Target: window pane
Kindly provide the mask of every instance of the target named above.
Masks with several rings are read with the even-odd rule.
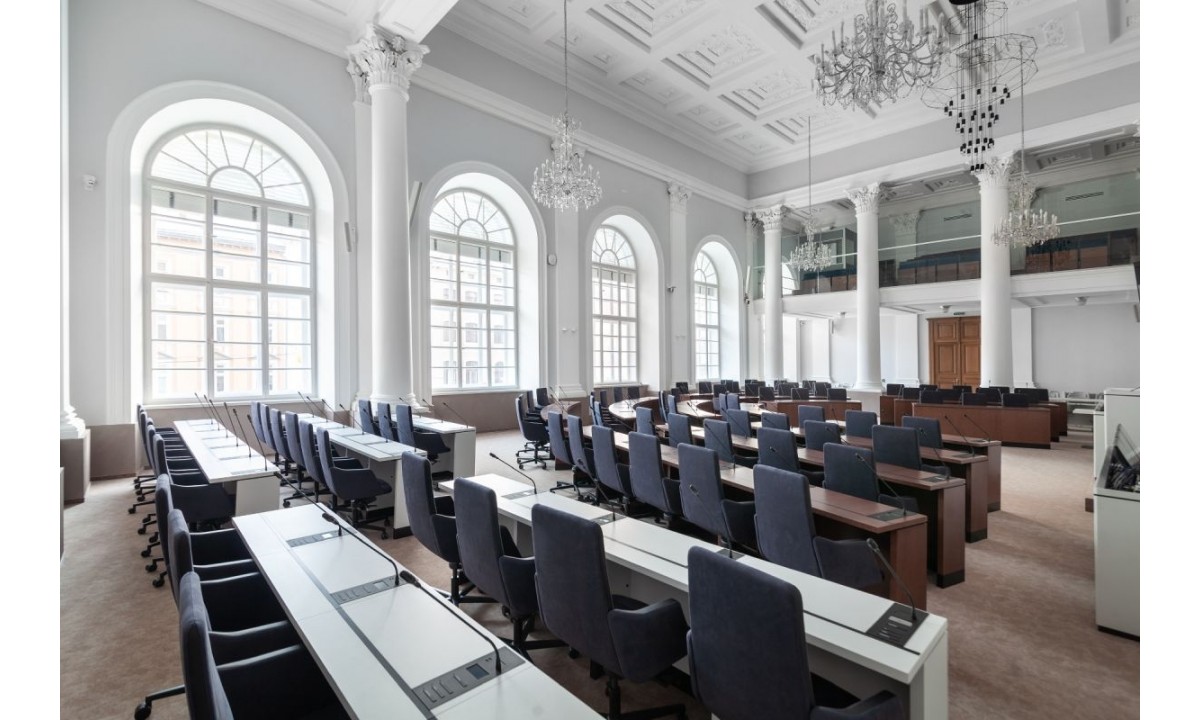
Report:
[[[231,316],[214,316],[214,341],[219,342],[246,343],[261,343],[261,321],[256,317],[252,318]]]
[[[294,295],[279,293],[269,293],[268,298],[268,316],[280,318],[301,319],[310,319],[310,296]]]
[[[206,253],[202,250],[189,250],[176,247],[154,244],[151,248],[151,273],[178,275],[202,278],[206,275]]]
[[[312,371],[308,369],[296,370],[271,369],[269,373],[270,388],[269,393],[273,395],[293,395],[297,392],[312,393]]]
[[[206,379],[204,371],[200,370],[170,370],[154,369],[152,373],[152,384],[154,397],[165,399],[192,398],[194,394],[207,394]]]
[[[299,236],[293,236],[273,233],[268,236],[268,258],[293,262],[311,263],[310,249],[312,244],[307,235]]]
[[[311,347],[307,345],[291,345],[271,344],[269,348],[271,368],[291,368],[295,369],[312,367]]]
[[[183,314],[160,312],[151,312],[151,338],[155,340],[179,340],[204,341],[207,336],[204,315]]]
[[[205,290],[202,286],[178,285],[162,283],[152,283],[151,288],[151,307],[156,310],[168,310],[201,313],[205,312],[206,307]]]
[[[255,257],[245,257],[220,253],[213,253],[213,278],[217,280],[228,280],[237,282],[252,283],[261,282],[261,271],[260,260]]]
[[[293,320],[271,319],[268,324],[269,341],[275,343],[296,343],[307,344],[312,342],[311,333],[311,322],[302,320]]]
[[[203,369],[206,365],[205,359],[206,345],[202,342],[186,342],[152,341],[151,346],[151,364],[152,368],[177,369]]]
[[[289,262],[268,261],[267,284],[301,287],[310,287],[310,265]]]
[[[219,368],[261,368],[261,344],[252,344],[214,343],[213,357],[214,367]]]
[[[256,368],[252,370],[218,370],[214,372],[215,387],[214,392],[215,397],[232,396],[261,395],[262,372]]]
[[[261,312],[261,293],[257,291],[250,291],[214,288],[213,293],[213,308],[215,313],[223,315],[258,316]]]

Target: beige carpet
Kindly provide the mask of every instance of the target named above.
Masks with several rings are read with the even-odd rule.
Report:
[[[1083,499],[1090,494],[1091,454],[1073,437],[1049,450],[1005,448],[1003,510],[989,515],[989,540],[967,546],[966,582],[945,590],[929,586],[929,610],[949,618],[951,718],[1134,718],[1139,716],[1139,643],[1095,630],[1093,600],[1092,515],[1083,511]],[[134,533],[141,518],[125,512],[133,497],[128,480],[94,482],[86,502],[66,509],[66,555],[61,566],[61,718],[129,718],[143,694],[178,682],[177,615],[168,589],[153,589],[139,553],[147,538]],[[589,680],[586,661],[569,659],[564,649],[534,651],[536,664],[598,711],[606,708],[602,682]],[[383,548],[429,583],[448,589],[448,568],[411,538],[378,542]],[[684,701],[693,720],[707,716],[699,704],[675,688],[625,683],[623,693],[627,710]],[[480,436],[478,471],[512,474],[486,455],[490,450],[507,459],[520,443],[515,432]],[[463,606],[500,636],[508,636],[508,625],[494,605]],[[156,702],[152,718],[187,718],[182,696]],[[566,474],[531,470],[542,488]]]

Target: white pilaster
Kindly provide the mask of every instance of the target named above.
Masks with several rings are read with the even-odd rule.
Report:
[[[978,180],[981,204],[981,386],[1013,386],[1010,253],[1008,247],[993,242],[993,234],[1002,224],[1009,208],[1008,183],[1013,154],[1010,152],[990,159],[983,170],[974,173]]]
[[[70,251],[69,212],[70,200],[69,135],[67,124],[68,120],[68,55],[67,43],[63,43],[60,52],[61,63],[60,70],[61,81],[60,90],[61,109],[60,204],[60,352],[60,439],[82,439],[85,435],[85,423],[79,418],[70,402],[70,297],[69,293],[70,279],[69,263]],[[66,3],[61,2],[61,18],[63,37],[66,37],[68,17]]]
[[[753,269],[747,266],[743,283],[743,325],[746,329],[744,346],[745,352],[743,366],[747,369],[743,376],[762,379],[762,354],[763,346],[760,319],[751,309],[751,280]],[[752,211],[744,212],[745,242],[748,256],[752,257],[757,240],[756,219]]]
[[[864,187],[849,189],[847,195],[855,205],[857,222],[857,288],[856,292],[857,328],[857,371],[854,389],[865,391],[881,391],[880,354],[880,326],[878,227],[881,190],[879,183],[873,183]]]
[[[392,36],[376,26],[368,26],[362,38],[348,49],[351,75],[356,83],[364,83],[371,98],[371,390],[373,400],[413,402],[414,376],[413,372],[414,350],[411,342],[410,319],[418,305],[411,296],[407,150],[407,106],[410,77],[421,66],[428,48],[399,36]]]
[[[781,243],[784,206],[779,205],[754,211],[756,216],[762,223],[764,231],[764,279],[763,284],[764,334],[763,381],[770,381],[783,377],[782,318],[782,254]]]
[[[356,186],[354,216],[349,235],[349,249],[353,256],[353,279],[355,294],[355,317],[345,319],[355,323],[357,362],[357,374],[354,400],[369,399],[372,385],[372,354],[373,340],[370,334],[372,311],[372,235],[371,212],[372,205],[371,108],[365,77],[358,72],[352,59],[347,68],[355,84],[356,98],[353,104],[355,135],[355,174]],[[339,240],[348,242],[344,236]]]
[[[678,182],[670,182],[667,187],[670,204],[669,229],[669,256],[670,278],[668,286],[670,326],[669,331],[672,341],[669,345],[670,365],[670,383],[686,380],[695,385],[695,373],[693,331],[693,323],[689,321],[689,306],[692,301],[690,285],[691,268],[688,263],[687,240],[687,206],[692,190]]]
[[[581,236],[578,211],[554,211],[553,251],[557,256],[557,262],[549,271],[552,313],[549,319],[550,331],[555,337],[555,349],[551,382],[560,398],[578,399],[585,395],[584,388],[591,371],[592,358],[586,351],[591,339],[586,336],[584,319],[585,303],[590,313],[591,286],[590,267],[590,244],[585,249]]]

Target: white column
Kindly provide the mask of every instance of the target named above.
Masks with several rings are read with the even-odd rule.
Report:
[[[981,386],[1013,386],[1010,253],[1008,247],[993,242],[993,234],[1001,225],[1009,209],[1008,182],[1013,153],[1010,152],[990,159],[984,169],[975,173],[979,183],[981,208]]]
[[[408,175],[407,162],[407,102],[411,75],[421,66],[429,48],[399,36],[392,36],[376,26],[368,26],[363,37],[348,49],[352,73],[364,78],[371,100],[371,299],[371,399],[378,401],[413,401],[413,347],[411,341],[410,316],[424,317],[411,296]]]
[[[694,384],[694,346],[692,338],[693,324],[689,321],[691,297],[689,278],[692,272],[688,262],[687,241],[687,203],[693,191],[679,183],[670,181],[668,188],[670,205],[669,228],[669,257],[670,277],[668,288],[670,325],[669,330],[672,341],[669,345],[670,365],[670,375],[668,379],[672,384],[677,381],[686,380]]]
[[[591,343],[585,332],[584,312],[591,312],[590,240],[584,245],[580,230],[578,211],[555,211],[552,252],[556,253],[556,263],[547,273],[551,281],[551,312],[548,323],[555,340],[552,383],[561,398],[580,399],[585,395],[584,388],[591,371],[592,356],[586,352]]]
[[[371,106],[366,77],[358,72],[355,62],[351,59],[347,68],[354,82],[356,94],[353,106],[355,133],[355,197],[353,221],[350,231],[350,250],[354,256],[353,272],[355,317],[344,319],[355,323],[354,334],[356,339],[357,367],[354,401],[369,398],[372,379],[372,339],[369,332],[372,315],[372,288],[371,275],[372,259],[371,190],[372,186],[371,129]]]
[[[779,205],[755,211],[755,215],[762,222],[764,230],[764,261],[763,302],[764,336],[763,378],[758,378],[767,382],[783,377],[782,318],[782,254],[781,243],[784,206]]]
[[[881,391],[880,354],[880,326],[878,227],[881,188],[878,182],[863,187],[850,189],[846,192],[855,206],[857,222],[857,281],[856,299],[857,321],[857,357],[855,390],[872,391]]]
[[[742,281],[743,315],[744,340],[743,345],[745,353],[742,365],[745,369],[744,377],[761,379],[763,375],[762,366],[762,334],[759,330],[759,319],[751,310],[751,278],[753,274],[752,261],[747,264]],[[756,219],[752,211],[744,212],[745,242],[747,257],[753,258],[757,238]]]

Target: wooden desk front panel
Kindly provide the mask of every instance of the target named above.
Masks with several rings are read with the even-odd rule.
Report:
[[[1040,407],[1021,408],[994,406],[967,406],[951,404],[931,404],[913,403],[911,415],[941,419],[946,416],[963,431],[970,432],[982,429],[990,438],[1004,443],[1039,447],[1048,449],[1056,438],[1052,433],[1051,412],[1048,408]]]
[[[862,409],[862,403],[858,401],[822,400],[777,400],[760,403],[763,409],[788,415],[790,425],[795,426],[799,425],[797,408],[801,405],[823,407],[825,414],[825,420],[830,421],[839,420],[844,421],[846,410],[854,410],[858,411]]]

